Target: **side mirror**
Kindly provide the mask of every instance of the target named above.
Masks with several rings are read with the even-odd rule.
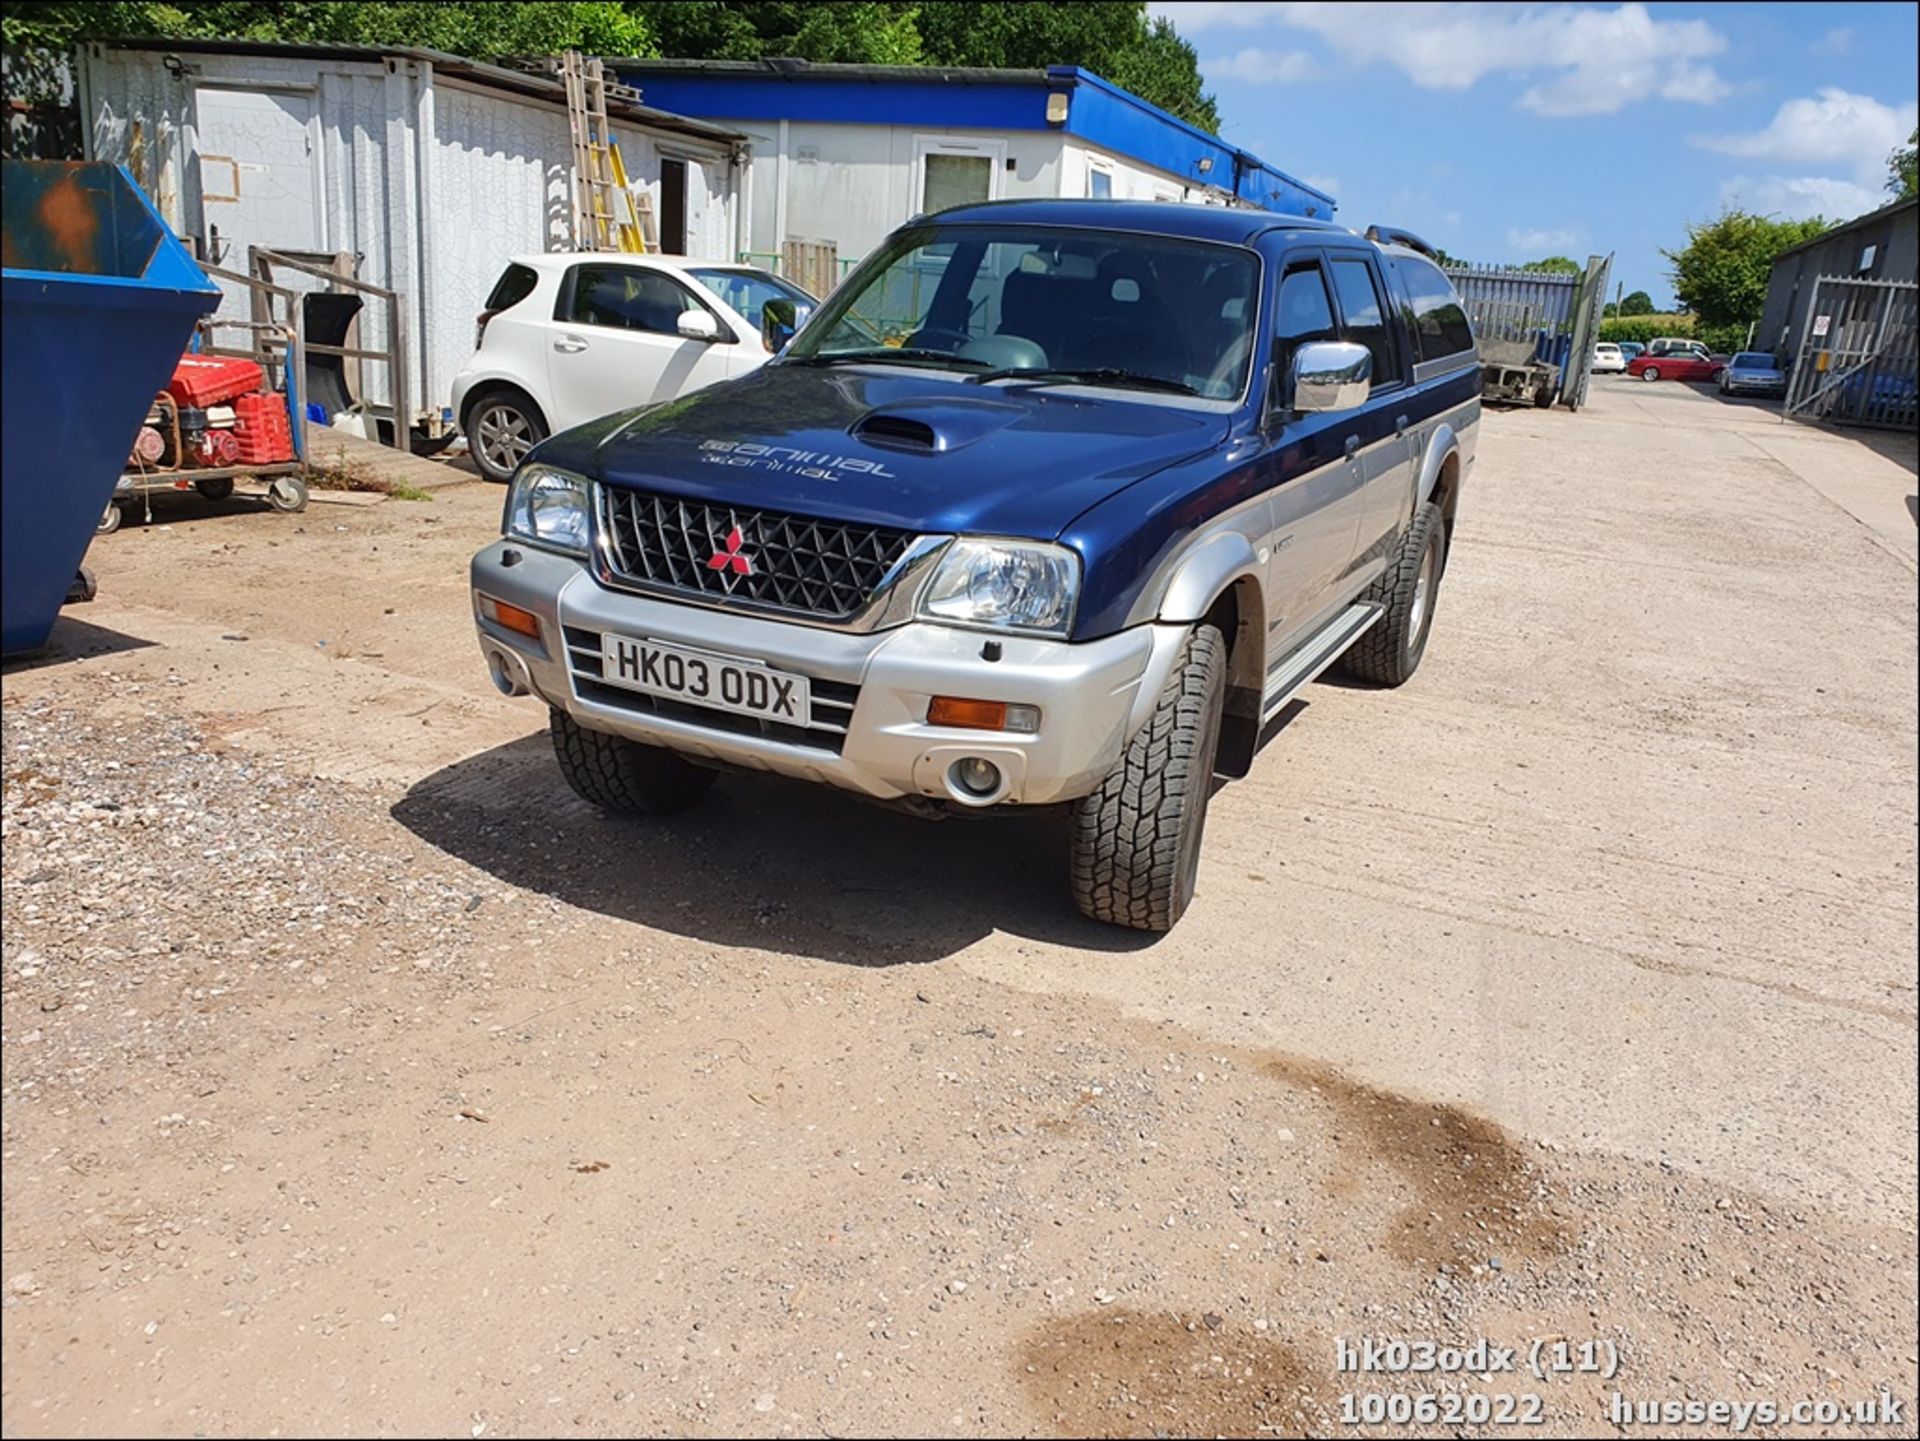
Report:
[[[690,309],[680,313],[677,320],[677,332],[681,337],[693,340],[713,341],[721,337],[718,322],[712,314],[702,309]]]
[[[1370,399],[1372,358],[1367,347],[1349,342],[1312,342],[1301,345],[1294,353],[1290,373],[1291,407],[1296,413],[1318,413],[1351,410],[1362,406]]]
[[[771,353],[778,353],[792,337],[798,327],[795,303],[789,299],[769,299],[762,307],[762,337],[766,350]]]

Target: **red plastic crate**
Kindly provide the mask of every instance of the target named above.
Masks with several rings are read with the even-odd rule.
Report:
[[[259,390],[264,384],[264,373],[258,364],[239,357],[212,357],[188,354],[177,362],[167,391],[182,405],[201,407],[222,403],[247,392]]]
[[[236,418],[232,433],[238,446],[238,461],[243,464],[261,464],[292,460],[294,455],[289,418],[284,397],[270,393],[253,393],[239,396],[232,401]]]

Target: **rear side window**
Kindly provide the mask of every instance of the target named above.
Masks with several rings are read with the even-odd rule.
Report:
[[[1362,259],[1335,257],[1332,262],[1332,275],[1349,342],[1366,346],[1371,353],[1374,383],[1379,386],[1401,380],[1397,351],[1388,332],[1383,309],[1370,266]]]
[[[586,264],[575,268],[568,319],[577,324],[676,335],[679,314],[690,309],[704,309],[684,286],[660,272],[617,265]]]
[[[487,297],[483,309],[494,314],[511,308],[532,293],[537,284],[537,273],[530,267],[518,264],[510,264],[499,278]]]
[[[1401,257],[1398,263],[1411,295],[1417,340],[1421,361],[1430,361],[1473,350],[1474,342],[1471,327],[1456,291],[1444,273],[1426,261],[1410,257]]]

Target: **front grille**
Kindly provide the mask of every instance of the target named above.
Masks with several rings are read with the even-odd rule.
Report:
[[[708,729],[738,735],[755,736],[841,754],[859,694],[859,686],[809,676],[810,712],[807,726],[792,725],[681,702],[604,683],[602,633],[570,625],[564,628],[569,670],[578,696],[599,704],[640,714],[661,716]]]
[[[863,609],[914,541],[911,533],[857,524],[820,520],[757,509],[718,505],[603,486],[602,518],[608,539],[613,580],[639,586],[665,587],[720,600],[737,599],[823,619],[846,620]]]

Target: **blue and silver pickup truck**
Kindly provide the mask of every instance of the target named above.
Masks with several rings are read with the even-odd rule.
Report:
[[[1247,774],[1268,720],[1329,665],[1386,687],[1411,677],[1425,649],[1478,428],[1480,381],[1474,339],[1456,293],[1418,238],[1259,212],[1156,203],[1033,201],[972,205],[913,220],[890,237],[789,337],[774,306],[765,320],[777,357],[754,374],[553,436],[528,455],[510,484],[501,538],[473,558],[470,582],[482,653],[501,692],[544,699],[560,768],[579,795],[609,810],[667,815],[696,803],[720,769],[767,770],[930,812],[1070,808],[1070,886],[1083,913],[1128,927],[1168,930],[1192,901],[1212,776]]]

